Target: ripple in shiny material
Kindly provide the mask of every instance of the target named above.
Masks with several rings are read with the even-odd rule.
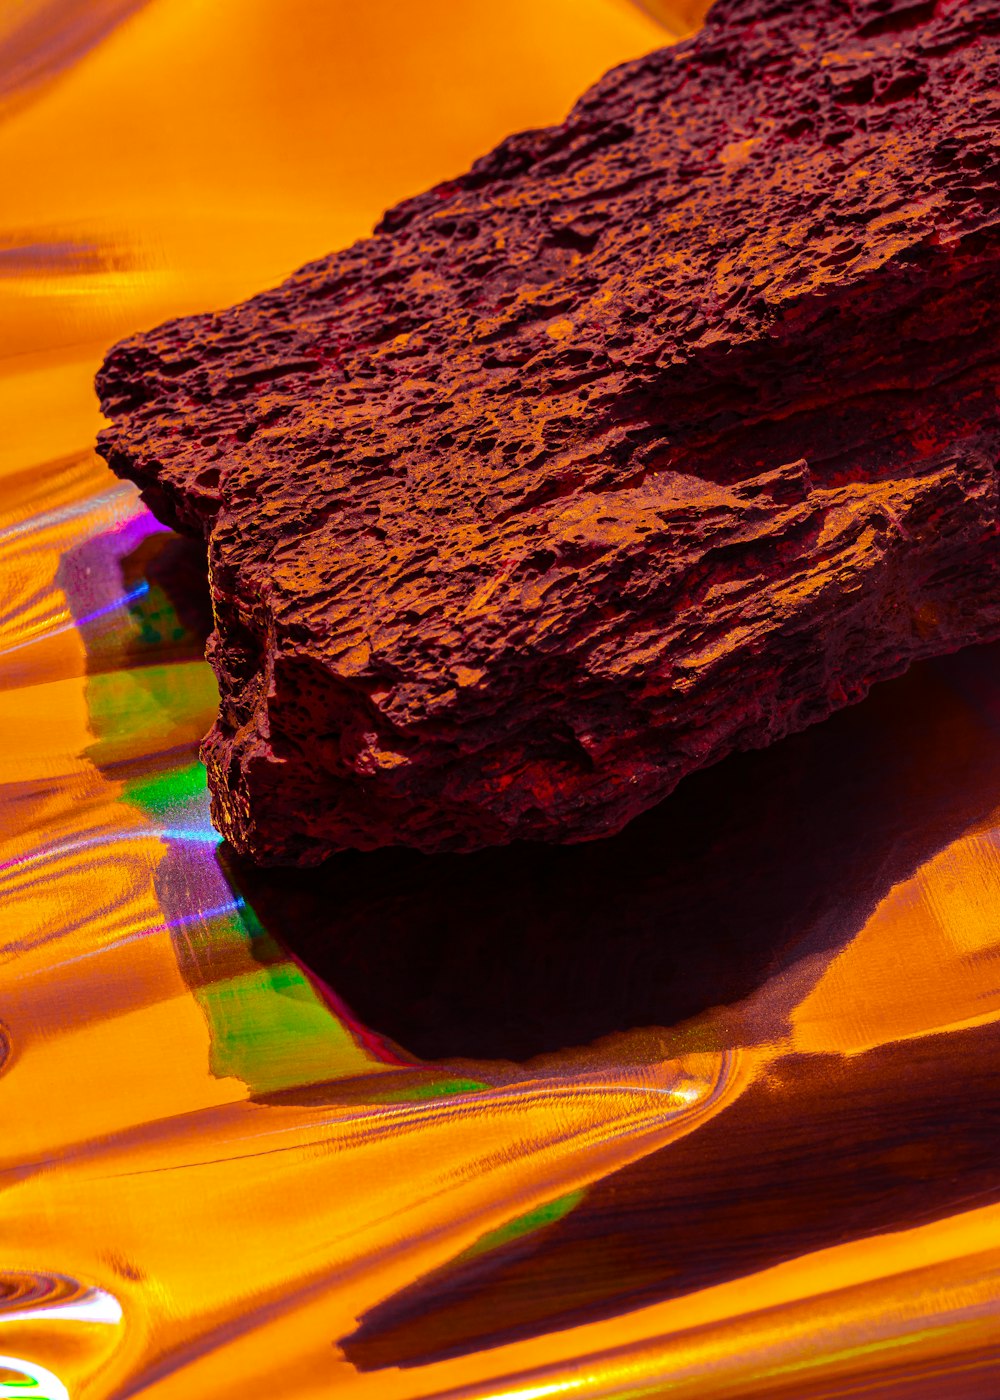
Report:
[[[105,1290],[84,1285],[66,1276],[41,1272],[19,1271],[15,1272],[0,1272],[0,1320],[26,1320],[30,1317],[115,1324],[121,1321],[122,1311],[117,1299]]]
[[[31,1395],[37,1400],[69,1400],[68,1392],[65,1387],[52,1372],[36,1364],[16,1357],[0,1355],[0,1400]]]
[[[6,1314],[28,1308],[46,1307],[79,1301],[92,1291],[69,1278],[61,1275],[27,1272],[0,1272],[0,1314]]]

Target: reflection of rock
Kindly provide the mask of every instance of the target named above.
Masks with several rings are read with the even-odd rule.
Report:
[[[780,1040],[794,1006],[892,887],[1000,804],[1000,648],[987,648],[919,667],[903,679],[877,689],[866,702],[764,751],[740,756],[688,780],[669,799],[606,842],[560,848],[521,844],[465,856],[390,851],[340,854],[319,871],[261,871],[227,856],[227,874],[266,928],[335,989],[363,1024],[423,1058],[516,1059],[581,1045],[612,1032],[700,1019],[668,1033],[663,1053]],[[766,992],[739,1008],[732,1006],[766,985]],[[934,972],[908,968],[918,981]]]
[[[217,823],[238,849],[264,862],[315,862],[342,845],[465,849],[522,837],[575,841],[617,830],[697,768],[809,724],[921,657],[1000,632],[995,411],[997,365],[997,17],[992,0],[940,6],[858,0],[850,8],[825,1],[721,0],[695,40],[615,70],[582,99],[564,127],[513,137],[461,178],[391,210],[374,238],[304,269],[281,288],[224,314],[188,318],[116,348],[98,379],[111,426],[101,448],[116,471],[138,481],[164,520],[210,536],[222,711],[206,745]]]
[[[205,576],[205,555],[203,545],[158,527],[147,512],[142,512],[63,551],[57,577],[86,650],[87,669],[91,674],[201,657],[212,625],[211,603]]]
[[[212,625],[211,600],[206,586],[204,550],[199,544],[172,533],[162,532],[148,537],[132,552],[121,560],[122,576],[127,589],[142,581],[149,582],[149,593],[131,609],[140,626],[140,647],[156,646],[158,660],[169,654],[200,655]]]

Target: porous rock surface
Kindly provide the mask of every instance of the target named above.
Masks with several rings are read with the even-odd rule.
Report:
[[[237,848],[264,862],[316,862],[337,848],[402,843],[426,849],[467,849],[522,837],[574,842],[612,832],[670,791],[687,772],[815,721],[922,657],[1000,634],[998,527],[1000,9],[995,0],[719,0],[698,36],[608,73],[557,128],[512,136],[465,175],[391,209],[371,238],[303,268],[280,287],[225,312],[184,318],[116,346],[97,379],[109,426],[99,446],[114,471],[136,481],[162,520],[207,539],[216,628],[208,650],[220,682],[221,713],[204,746],[218,826]]]

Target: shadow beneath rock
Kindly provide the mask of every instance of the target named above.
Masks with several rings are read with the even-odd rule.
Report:
[[[887,890],[1000,803],[1000,648],[989,646],[914,668],[905,678],[876,688],[865,702],[765,751],[739,755],[685,781],[673,796],[612,839],[570,847],[520,845],[469,855],[426,856],[402,850],[341,854],[316,871],[258,870],[226,853],[227,873],[269,932],[337,991],[362,1023],[423,1058],[524,1059],[639,1026],[673,1026],[712,1007],[740,1001],[781,969],[811,954],[829,955],[849,941]]]

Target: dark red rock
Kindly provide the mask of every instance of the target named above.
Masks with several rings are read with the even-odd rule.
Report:
[[[372,238],[302,269],[279,288],[223,313],[185,318],[115,347],[97,379],[109,426],[100,447],[114,471],[137,481],[162,520],[207,538],[217,628],[209,647],[223,702],[205,748],[218,826],[238,849],[264,862],[315,862],[339,847],[390,844],[466,849],[521,837],[573,842],[615,831],[694,769],[816,721],[919,658],[1000,634],[998,452],[1000,233],[1000,13],[995,0],[720,0],[697,38],[615,70],[582,98],[564,126],[511,137],[464,176],[390,210]]]

